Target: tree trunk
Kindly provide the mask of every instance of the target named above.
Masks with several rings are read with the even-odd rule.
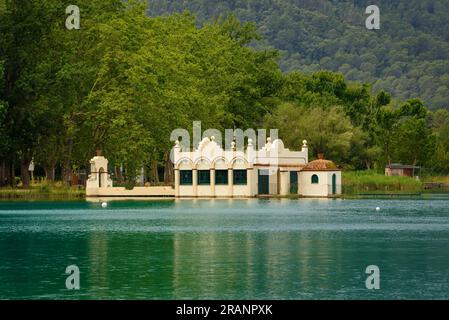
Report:
[[[156,161],[152,161],[151,166],[153,178],[154,179],[154,183],[157,184],[159,183],[158,166]]]
[[[72,171],[70,165],[71,160],[71,156],[73,144],[71,139],[68,139],[67,142],[64,155],[64,160],[62,166],[62,178],[63,182],[67,185],[71,185],[71,179]]]
[[[24,188],[28,188],[30,185],[30,181],[29,166],[31,162],[31,157],[25,156],[24,156],[21,161],[21,177],[22,185]]]
[[[370,170],[371,168],[371,161],[367,160],[365,160],[365,165],[367,170]]]
[[[173,185],[174,183],[174,169],[173,164],[170,159],[170,155],[169,153],[165,153],[164,158],[165,162],[164,179],[164,183],[168,185]]]
[[[53,182],[55,179],[55,165],[47,165],[49,166],[45,166],[44,168],[46,180],[49,181]]]
[[[62,178],[63,183],[68,186],[72,185],[71,184],[71,176],[72,172],[70,168],[70,164],[68,162],[64,162],[61,172]]]
[[[4,160],[3,160],[0,167],[0,186],[4,186],[5,185],[6,173],[6,164]]]
[[[11,179],[11,167],[9,161],[6,163],[5,174],[5,185],[7,185],[12,186]]]
[[[16,186],[15,171],[15,166],[14,162],[12,162],[8,171],[9,171],[9,181],[12,188],[16,188],[17,184]]]
[[[119,167],[115,166],[114,169],[115,176],[115,180],[120,183],[123,183],[123,176],[121,167]]]

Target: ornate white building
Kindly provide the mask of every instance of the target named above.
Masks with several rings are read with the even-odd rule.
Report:
[[[175,197],[252,197],[257,195],[286,196],[292,194],[314,197],[326,197],[341,194],[341,171],[330,161],[321,159],[308,163],[308,143],[304,139],[301,151],[291,151],[284,147],[282,140],[277,139],[272,142],[270,138],[261,150],[255,150],[250,138],[246,150],[235,150],[235,145],[229,150],[223,150],[220,145],[216,143],[214,137],[203,139],[196,150],[183,151],[178,141],[174,149],[175,191]]]
[[[161,187],[136,187],[131,190],[112,186],[112,181],[108,173],[108,160],[99,154],[91,160],[91,173],[87,182],[86,193],[88,197],[218,197],[228,198],[233,197],[278,196],[298,195],[309,197],[329,197],[341,194],[341,170],[332,162],[321,158],[308,163],[308,143],[304,139],[301,151],[291,151],[284,147],[282,140],[278,139],[272,141],[269,137],[264,147],[259,150],[255,150],[250,138],[246,150],[236,150],[234,142],[230,150],[224,150],[212,137],[203,139],[195,150],[182,150],[180,143],[176,142],[173,152],[173,158],[175,174],[174,188],[169,186]]]

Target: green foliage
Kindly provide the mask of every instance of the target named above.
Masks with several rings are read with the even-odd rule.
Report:
[[[303,138],[309,140],[312,158],[319,152],[325,152],[327,157],[348,169],[376,168],[382,171],[385,163],[402,162],[430,167],[437,173],[447,173],[449,152],[449,113],[443,109],[432,114],[420,100],[410,99],[401,104],[367,77],[372,84],[349,82],[344,78],[355,79],[354,65],[372,70],[377,78],[383,76],[378,59],[388,68],[387,55],[376,46],[377,56],[362,50],[356,55],[366,36],[347,34],[348,39],[337,45],[336,38],[320,39],[317,34],[344,32],[329,16],[334,9],[334,4],[326,1],[276,1],[270,10],[283,14],[275,19],[270,15],[261,25],[258,12],[269,5],[270,1],[248,2],[245,9],[238,0],[229,9],[237,14],[210,19],[200,15],[202,24],[188,12],[154,17],[147,17],[146,1],[96,0],[80,0],[77,4],[81,9],[81,30],[65,29],[65,3],[39,0],[24,3],[12,0],[0,3],[0,161],[7,168],[21,168],[27,174],[28,163],[32,159],[48,173],[61,166],[63,179],[67,181],[73,169],[85,168],[96,149],[102,149],[112,168],[124,167],[124,184],[131,186],[141,167],[153,168],[166,163],[173,142],[169,140],[171,131],[177,128],[191,129],[193,121],[200,120],[203,128],[278,128],[286,145],[293,149],[301,148]],[[295,23],[289,15],[298,18],[298,26],[313,26],[317,29],[295,29],[305,41],[290,42],[291,50],[300,50],[294,60],[301,63],[302,71],[282,72],[277,59],[285,67],[293,58],[266,46],[257,31],[269,39],[283,39],[278,45],[299,35],[284,27]],[[177,11],[183,7],[181,3],[154,1],[150,13]],[[211,12],[227,5],[228,1],[209,1]],[[415,53],[428,54],[426,47],[419,43],[413,43]],[[317,60],[322,67],[337,70],[332,64],[341,63],[340,72],[325,71],[317,67]],[[445,88],[436,80],[432,83],[444,96]],[[253,20],[259,24],[240,22],[236,17]],[[431,30],[429,22],[422,20],[420,27]],[[435,74],[444,78],[446,74],[436,67]],[[348,54],[347,60],[328,58]],[[406,61],[411,57],[399,50]],[[377,33],[369,33],[375,43]],[[404,87],[399,78],[393,83]],[[407,70],[406,65],[400,64],[400,70]],[[204,4],[197,0],[192,5]],[[344,13],[337,9],[337,16]]]
[[[375,136],[377,144],[383,149],[384,153],[383,161],[380,162],[382,166],[387,163],[396,162],[425,166],[431,163],[431,159],[435,152],[435,146],[436,140],[428,120],[429,111],[425,108],[420,100],[413,99],[403,103],[399,109],[385,108],[381,109],[377,117],[377,126],[375,129]]]
[[[217,129],[237,127],[246,128],[261,125],[265,114],[274,104],[272,100],[282,82],[282,74],[276,62],[277,52],[270,50],[256,51],[245,45],[257,38],[252,24],[242,24],[234,18],[212,21],[198,28],[195,18],[188,14],[178,14],[167,17],[149,18],[145,15],[145,3],[141,1],[78,1],[82,18],[81,29],[68,31],[63,25],[65,9],[63,4],[33,2],[22,8],[14,1],[10,1],[1,23],[10,42],[2,49],[1,62],[4,56],[7,83],[1,87],[8,90],[5,99],[9,106],[3,122],[12,149],[2,154],[6,160],[13,162],[15,158],[29,161],[33,155],[37,163],[50,171],[57,165],[62,165],[64,178],[68,177],[72,169],[84,166],[97,148],[103,150],[113,166],[124,166],[126,173],[126,179],[131,182],[141,168],[151,162],[163,162],[174,143],[169,140],[171,131],[177,128],[191,128],[193,120],[201,120],[203,126]],[[25,34],[23,53],[13,40]],[[13,67],[18,64],[27,66],[23,70]],[[25,18],[18,26],[12,22]]]
[[[286,145],[299,150],[302,144],[302,139],[306,139],[310,146],[310,152],[313,157],[320,153],[325,153],[327,157],[340,163],[346,160],[349,156],[351,142],[354,136],[355,131],[349,119],[336,107],[325,109],[319,107],[310,109],[290,104],[283,104],[277,109],[275,113],[267,118],[267,126],[280,129],[279,133]]]
[[[435,137],[435,151],[434,156],[430,159],[430,163],[429,167],[433,169],[433,173],[449,173],[449,112],[444,109],[438,109],[432,116],[432,127]]]

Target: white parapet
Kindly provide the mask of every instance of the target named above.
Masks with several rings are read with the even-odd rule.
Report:
[[[112,187],[113,183],[108,172],[108,161],[104,156],[98,155],[93,158],[90,161],[91,168],[91,172],[86,183],[86,189],[101,188]]]
[[[123,187],[116,187],[94,188],[86,188],[86,196],[89,197],[175,197],[175,191],[173,187],[167,186],[151,186],[149,187],[136,187],[130,190]]]
[[[131,190],[128,190],[123,187],[113,187],[113,183],[108,172],[108,160],[99,154],[90,160],[91,168],[91,174],[90,174],[86,184],[86,196],[89,197],[175,197],[175,191],[173,187],[169,186],[136,187]]]

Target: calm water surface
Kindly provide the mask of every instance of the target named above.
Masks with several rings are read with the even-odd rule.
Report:
[[[30,298],[35,299],[338,299],[449,299],[449,196],[433,197],[428,199],[380,200],[315,200],[311,199],[289,200],[212,200],[112,201],[105,210],[99,203],[79,202],[0,202],[0,299]],[[77,291],[65,289],[65,267],[76,264],[81,271],[81,289]],[[381,273],[380,290],[370,291],[365,288],[365,268],[369,265],[378,265]],[[377,206],[383,209],[379,212],[374,211]]]

